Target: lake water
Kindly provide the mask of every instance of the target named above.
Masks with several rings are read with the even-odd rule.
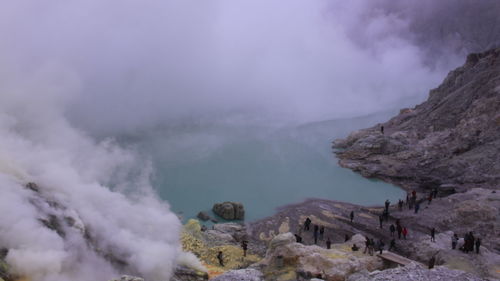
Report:
[[[151,153],[156,170],[154,185],[160,196],[171,204],[172,209],[185,219],[194,218],[199,211],[209,211],[215,202],[235,201],[244,203],[247,222],[274,214],[276,208],[287,204],[300,202],[307,198],[320,198],[337,200],[366,205],[381,204],[387,199],[395,202],[400,198],[405,197],[405,192],[394,186],[380,181],[367,179],[347,169],[341,168],[331,148],[331,141],[339,137],[345,137],[350,131],[375,124],[392,116],[392,112],[361,118],[321,122],[295,126],[246,125],[223,122],[201,123],[185,123],[154,130],[141,140],[142,147]]]

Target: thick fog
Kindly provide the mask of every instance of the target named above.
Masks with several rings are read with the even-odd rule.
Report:
[[[101,131],[126,130],[163,122],[168,119],[242,113],[272,118],[311,121],[366,114],[385,109],[411,105],[424,99],[429,89],[437,85],[451,68],[462,63],[464,52],[479,49],[471,47],[472,34],[478,34],[469,23],[474,20],[478,29],[484,26],[493,28],[480,33],[496,36],[497,16],[473,15],[475,5],[494,12],[498,4],[492,1],[408,1],[395,3],[391,1],[350,1],[302,0],[280,1],[276,0],[242,1],[217,0],[213,1],[96,1],[20,1],[5,1],[0,12],[0,30],[3,41],[2,53],[13,59],[27,71],[54,65],[74,74],[79,83],[78,94],[66,111],[73,123],[84,128]],[[494,38],[485,38],[486,42],[496,42]],[[464,27],[460,34],[454,31]]]
[[[0,9],[0,188],[0,247],[10,248],[7,258],[15,273],[31,276],[35,280],[104,280],[117,273],[117,269],[98,251],[87,245],[81,236],[86,228],[100,247],[119,254],[127,264],[126,271],[141,274],[151,281],[168,279],[179,251],[178,240],[179,222],[166,203],[159,202],[150,185],[151,165],[147,159],[120,147],[111,140],[95,141],[90,135],[108,136],[187,119],[223,119],[238,116],[244,120],[302,122],[357,116],[412,105],[425,99],[429,89],[438,85],[449,70],[463,62],[463,55],[469,51],[478,51],[498,43],[497,1],[399,1],[275,0],[234,1],[230,0],[196,1],[125,0],[115,1],[90,0],[70,1],[3,0]],[[69,216],[79,219],[80,227],[69,228],[65,239],[39,222],[50,215]],[[30,181],[40,184],[39,194],[23,186]],[[54,208],[42,202],[56,201],[66,208]],[[470,27],[473,18],[479,31]],[[490,11],[480,15],[474,11]]]

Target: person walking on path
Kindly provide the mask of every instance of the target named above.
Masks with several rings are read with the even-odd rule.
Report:
[[[434,227],[431,229],[431,242],[435,242],[435,233],[436,231]]]
[[[408,229],[405,227],[403,227],[402,231],[403,237],[406,241],[406,238],[408,234]]]
[[[224,267],[223,254],[222,250],[221,252],[220,250],[217,255],[217,258],[219,262],[219,265],[222,267]]]
[[[476,254],[479,254],[480,250],[481,243],[481,239],[479,238],[477,238],[475,242],[475,246]]]
[[[350,221],[352,224],[354,217],[354,211],[351,211],[350,214]]]
[[[312,222],[309,217],[307,217],[304,223],[304,230],[309,231],[311,222]]]
[[[245,241],[245,240],[241,242],[241,246],[243,250],[243,257],[246,257],[246,255],[248,247],[248,241]]]
[[[389,251],[390,251],[396,248],[396,243],[394,238],[393,239],[392,238],[390,242],[390,246],[388,250]]]
[[[394,234],[396,230],[396,226],[395,228],[394,224],[391,224],[389,230],[390,228],[391,237],[394,237]],[[399,235],[400,237],[400,232]]]
[[[326,245],[327,249],[331,249],[331,241],[329,237],[328,237],[326,241]]]
[[[325,228],[324,226],[321,226],[319,230],[319,239],[322,240],[323,240],[323,239]]]
[[[383,215],[380,215],[379,218],[379,225],[382,230],[383,224],[382,226],[383,222]]]
[[[369,253],[372,257],[374,253],[374,251],[375,243],[373,239],[373,238],[370,239],[369,248]]]
[[[457,243],[458,245],[458,239],[459,241],[458,235],[455,233],[452,237],[452,248],[453,250],[456,249]]]
[[[384,246],[385,246],[385,243],[380,239],[377,244],[377,247],[380,255],[382,254]]]
[[[401,239],[401,234],[403,233],[403,229],[401,225],[399,224],[397,224],[397,227],[398,239]]]
[[[365,240],[365,247],[363,253],[364,254],[366,254],[369,250],[370,241],[368,237],[366,237]]]

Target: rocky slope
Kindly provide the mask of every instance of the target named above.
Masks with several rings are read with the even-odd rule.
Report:
[[[446,192],[461,191],[476,187],[496,189],[500,183],[500,47],[483,53],[469,55],[464,65],[451,72],[438,88],[431,90],[427,101],[413,108],[401,110],[400,114],[385,123],[353,133],[345,139],[334,141],[341,166],[352,169],[368,177],[373,177],[388,181],[409,189],[425,189],[438,188]],[[380,126],[384,126],[384,133],[380,131]]]

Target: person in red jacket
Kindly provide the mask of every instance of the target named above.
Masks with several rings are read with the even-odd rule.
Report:
[[[408,231],[406,227],[403,227],[402,233],[404,238],[405,240],[408,234]]]

